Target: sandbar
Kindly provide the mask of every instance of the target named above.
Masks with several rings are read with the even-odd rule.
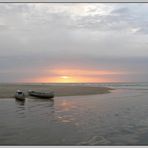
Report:
[[[108,93],[113,89],[106,87],[101,87],[83,86],[77,86],[63,85],[59,85],[41,84],[1,84],[0,87],[0,98],[13,98],[16,91],[17,90],[19,89],[25,92],[26,96],[29,89],[30,90],[46,92],[54,91],[56,97],[57,96],[71,96],[84,95],[101,94]]]

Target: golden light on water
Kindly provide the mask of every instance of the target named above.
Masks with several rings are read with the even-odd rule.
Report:
[[[63,100],[60,105],[59,107],[63,109],[61,110],[63,110],[67,111],[73,107],[73,104],[71,102],[64,100]]]

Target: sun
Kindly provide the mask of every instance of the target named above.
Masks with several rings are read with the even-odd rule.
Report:
[[[69,76],[64,76],[66,75],[60,77],[60,82],[65,83],[67,83],[74,82],[73,78]]]
[[[66,76],[61,76],[62,79],[70,79],[72,77]]]

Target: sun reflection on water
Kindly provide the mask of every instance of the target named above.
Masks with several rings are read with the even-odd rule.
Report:
[[[62,100],[62,102],[58,105],[60,106],[58,106],[60,111],[57,112],[56,120],[59,121],[63,123],[72,123],[76,120],[75,119],[72,114],[69,113],[77,107],[70,101],[66,100]]]
[[[65,111],[68,111],[74,107],[74,104],[72,102],[65,100],[64,99],[60,105],[60,108]]]

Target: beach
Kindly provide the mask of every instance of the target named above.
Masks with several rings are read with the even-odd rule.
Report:
[[[32,90],[36,91],[47,92],[54,91],[56,97],[57,96],[70,96],[83,95],[100,94],[109,93],[112,89],[108,87],[86,86],[76,86],[68,85],[48,84],[1,84],[0,87],[0,98],[10,98],[14,97],[15,92],[19,89],[20,90],[24,91],[27,96],[27,94],[28,90]]]
[[[42,99],[31,98],[27,97],[24,103],[15,99],[11,98],[0,99],[0,132],[0,145],[58,145],[56,146],[63,145],[89,145],[87,146],[96,145],[147,145],[148,122],[147,118],[148,114],[147,108],[148,106],[148,101],[147,97],[148,91],[146,84],[136,84],[132,85],[126,84],[113,84],[111,85],[117,89],[111,90],[110,89],[111,93],[95,94],[88,95],[66,96],[59,96],[54,98],[54,100]],[[99,84],[96,88],[101,88],[104,86]],[[71,87],[71,89],[77,87],[75,86]],[[50,88],[58,88],[54,86]],[[60,88],[64,86],[57,86]],[[66,89],[69,86],[65,86]],[[109,86],[112,84],[107,84]],[[81,86],[77,86],[78,88]]]
[[[71,3],[71,0],[63,3],[59,1],[55,2],[32,2],[35,0],[29,0],[29,2],[15,3],[14,0],[7,0],[8,2],[1,2],[0,5],[0,146],[98,146],[123,146],[148,145],[148,44],[148,3],[138,3],[138,1],[133,3],[105,2],[95,2],[80,0]]]

